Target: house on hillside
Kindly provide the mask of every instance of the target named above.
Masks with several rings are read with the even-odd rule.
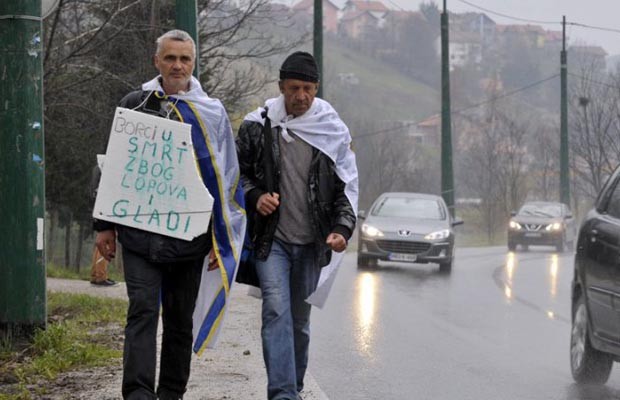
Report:
[[[384,25],[385,29],[391,30],[393,33],[394,40],[400,41],[403,30],[399,28],[406,24],[428,24],[426,17],[421,12],[415,11],[391,10],[384,15]]]
[[[390,11],[383,3],[379,1],[369,0],[348,0],[342,10],[343,14],[362,11],[367,11],[372,13],[376,18],[381,19]]]
[[[406,23],[410,21],[426,21],[426,17],[422,13],[417,11],[393,10],[389,10],[382,18],[386,21],[385,23],[389,25],[395,24]]]
[[[450,69],[453,70],[458,67],[463,67],[467,65],[472,65],[477,66],[482,63],[485,55],[495,45],[496,37],[496,23],[484,13],[469,12],[460,14],[450,13],[450,40],[449,44],[450,60]],[[441,57],[441,37],[435,38],[435,48],[438,56]]]
[[[340,21],[339,31],[352,38],[358,38],[365,28],[381,28],[384,24],[386,15],[390,11],[384,4],[379,1],[355,0],[348,0],[342,10]]]
[[[502,47],[509,48],[518,44],[524,44],[530,48],[542,48],[545,46],[546,32],[540,25],[497,25],[496,28],[499,41],[500,39]]]
[[[483,58],[483,46],[479,35],[469,32],[458,31],[450,33],[449,50],[449,56],[450,70],[452,71],[458,67],[463,67],[467,65],[479,66],[482,62]],[[441,39],[439,36],[435,41],[435,48],[438,54],[441,58]]]
[[[323,26],[325,32],[337,33],[338,27],[339,7],[330,0],[322,0]],[[292,7],[293,12],[307,14],[305,15],[313,16],[314,10],[314,0],[301,0]]]
[[[544,38],[545,46],[546,47],[554,49],[561,49],[562,43],[562,39],[563,35],[562,31],[556,31],[548,30],[544,32],[546,33]]]
[[[456,14],[450,14],[450,28],[456,32],[463,32],[479,36],[478,37],[478,43],[485,47],[491,46],[495,43],[496,35],[496,29],[497,23],[484,13],[470,12],[466,13]]]
[[[441,143],[441,117],[438,113],[431,116],[416,124],[411,126],[411,132],[408,134],[413,137],[416,143],[439,147]]]
[[[378,28],[382,26],[382,22],[375,14],[368,11],[356,11],[343,14],[339,23],[339,33],[351,38],[356,39],[360,37],[365,30]]]

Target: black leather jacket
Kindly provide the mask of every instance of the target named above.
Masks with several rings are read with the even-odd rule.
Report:
[[[116,229],[119,242],[127,249],[140,255],[150,261],[164,263],[188,261],[204,257],[211,250],[211,232],[210,225],[208,232],[197,237],[190,241],[183,240],[101,220],[94,220],[94,230],[99,231]],[[147,102],[134,110],[166,118],[166,112],[162,109],[160,100],[155,96],[150,96]],[[140,105],[151,92],[138,90],[130,93],[121,100],[119,106],[132,109]]]
[[[334,163],[325,154],[314,148],[308,182],[310,219],[313,225],[319,265],[324,266],[328,264],[331,258],[331,251],[325,242],[328,235],[333,232],[342,234],[348,242],[355,228],[356,218],[353,208],[345,194],[345,183],[336,175]],[[236,143],[242,181],[250,224],[249,228],[256,256],[259,260],[265,260],[269,254],[278,222],[279,215],[277,211],[267,217],[260,216],[256,211],[256,205],[259,197],[266,192],[264,164],[263,158],[264,154],[263,126],[256,122],[244,121],[240,127]],[[280,127],[271,130],[273,136],[274,190],[279,193],[280,157],[278,138]]]

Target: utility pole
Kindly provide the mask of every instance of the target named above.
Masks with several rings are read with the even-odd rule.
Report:
[[[560,154],[560,201],[565,204],[570,205],[569,157],[568,121],[568,107],[567,84],[567,63],[566,40],[566,17],[563,15],[563,29],[561,57],[561,99]]]
[[[314,0],[314,12],[313,53],[318,66],[321,83],[319,87],[317,95],[319,98],[323,98],[323,83],[325,82],[323,74],[323,17],[322,0]]]
[[[443,11],[441,15],[441,41],[442,69],[441,80],[442,90],[441,139],[441,184],[442,196],[450,210],[451,215],[454,216],[454,187],[452,157],[451,122],[450,87],[449,41],[449,23],[447,7],[447,0],[443,0]]]
[[[0,340],[31,336],[37,328],[44,328],[46,321],[46,293],[44,239],[45,188],[43,112],[43,85],[41,0],[36,0],[0,1],[0,91],[2,98],[0,109],[0,124],[2,131],[0,142],[0,218],[2,225],[0,233]]]
[[[175,9],[176,16],[175,23],[176,28],[188,32],[193,39],[196,45],[196,62],[194,72],[194,77],[199,78],[200,70],[200,53],[199,38],[197,26],[197,0],[176,0]]]

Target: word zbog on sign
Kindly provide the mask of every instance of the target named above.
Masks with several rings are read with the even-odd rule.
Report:
[[[142,113],[119,107],[116,111],[112,126],[93,214],[94,218],[128,226],[177,238],[189,240],[207,231],[213,205],[213,200],[200,177],[191,138],[191,125]]]

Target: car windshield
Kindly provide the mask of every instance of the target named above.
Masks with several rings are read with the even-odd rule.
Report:
[[[386,197],[381,202],[376,205],[372,211],[372,215],[384,217],[397,217],[414,218],[438,220],[444,220],[446,217],[443,209],[437,200],[405,197]]]
[[[562,215],[561,206],[552,204],[546,205],[526,204],[519,210],[518,215],[527,216],[557,217],[559,217]]]

